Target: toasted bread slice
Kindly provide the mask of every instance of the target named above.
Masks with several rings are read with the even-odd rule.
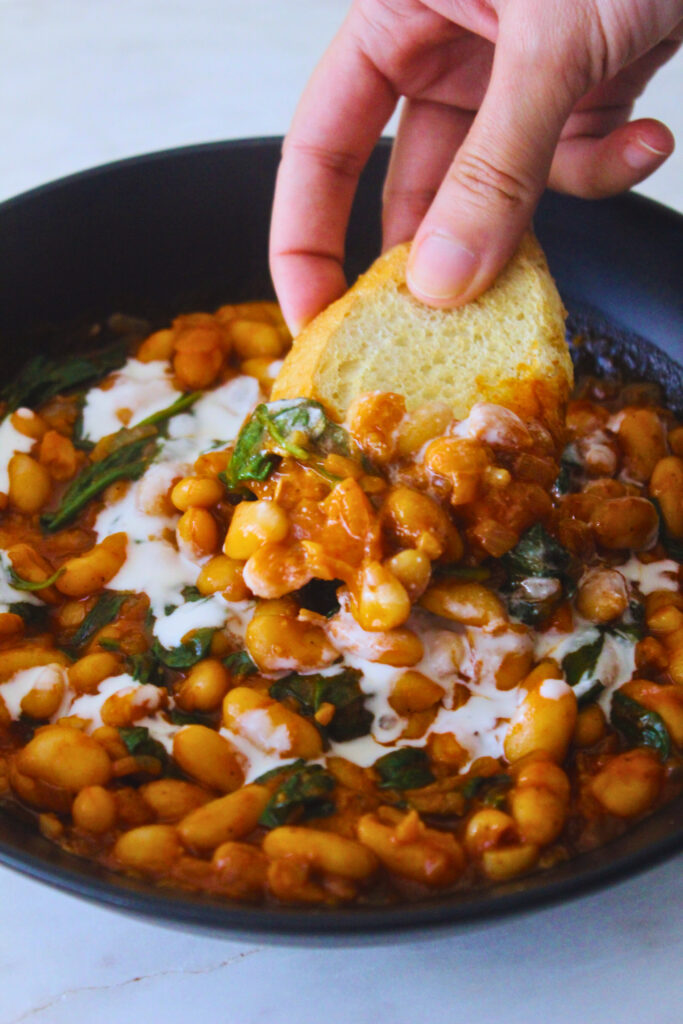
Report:
[[[297,337],[275,382],[271,398],[310,397],[318,400],[335,419],[343,420],[350,404],[358,394],[370,391],[391,391],[404,395],[409,410],[436,400],[451,405],[456,418],[464,418],[477,401],[490,401],[512,409],[526,419],[541,419],[556,435],[573,381],[572,365],[565,338],[565,311],[538,241],[529,233],[493,285],[479,298],[462,307],[448,310],[433,309],[417,301],[407,288],[405,275],[409,246],[406,242],[383,254],[343,297],[317,316]]]

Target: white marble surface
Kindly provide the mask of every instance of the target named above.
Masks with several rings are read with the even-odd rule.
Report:
[[[594,1024],[618,1020],[622,1024],[677,1024],[681,1019],[680,967],[683,957],[681,857],[632,880],[573,903],[476,931],[388,947],[365,949],[260,947],[248,943],[194,936],[139,922],[67,896],[0,868],[0,1024],[66,1024],[75,1021],[121,1024],[132,1020],[184,1024],[190,1019],[247,1024],[369,1024],[373,1022],[448,1024]],[[284,132],[300,88],[347,7],[344,0],[0,0],[0,200],[68,172],[136,153],[199,141]],[[638,113],[661,117],[683,138],[683,60],[681,56],[660,75],[638,106]],[[683,210],[683,158],[679,151],[640,191]]]

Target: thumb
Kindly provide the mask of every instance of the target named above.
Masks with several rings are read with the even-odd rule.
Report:
[[[460,305],[476,297],[489,286],[517,248],[548,179],[552,159],[562,128],[577,99],[589,85],[582,75],[568,76],[566,60],[553,58],[541,23],[525,34],[518,22],[505,37],[505,26],[501,23],[490,84],[480,109],[416,235],[408,262],[407,283],[415,296],[430,305],[441,307]]]

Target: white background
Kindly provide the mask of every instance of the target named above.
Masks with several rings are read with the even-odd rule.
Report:
[[[0,1024],[52,1024],[136,1022],[262,1024],[461,1024],[677,1024],[681,1019],[680,967],[683,956],[683,858],[679,858],[640,877],[574,903],[481,929],[425,941],[367,949],[326,948],[323,939],[315,950],[262,946],[197,937],[138,922],[80,902],[0,868]],[[344,0],[0,0],[0,200],[62,175],[117,158],[172,146],[232,137],[283,133],[308,73],[346,11]],[[638,106],[638,114],[661,117],[683,138],[683,58],[662,71]],[[683,210],[683,158],[678,153],[639,191]]]

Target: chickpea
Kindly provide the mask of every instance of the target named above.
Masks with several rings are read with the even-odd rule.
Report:
[[[122,834],[114,846],[113,855],[124,867],[149,874],[163,874],[169,871],[181,855],[181,848],[176,829],[169,824],[153,824],[140,826]]]
[[[45,467],[39,462],[27,454],[21,453],[16,453],[10,458],[8,467],[9,485],[8,495],[10,504],[22,512],[29,515],[36,513],[45,505],[50,496],[52,485],[50,475]]]
[[[173,742],[173,757],[183,770],[203,785],[221,792],[231,792],[243,785],[244,775],[234,748],[224,737],[209,727],[191,724],[181,729],[175,736]]]
[[[361,570],[360,577],[359,591],[352,604],[352,612],[363,629],[371,631],[386,631],[402,625],[410,615],[411,603],[406,589],[387,567],[378,562],[370,562]]]
[[[236,508],[227,533],[223,550],[228,557],[239,560],[246,560],[264,543],[284,540],[289,530],[289,522],[286,512],[274,501],[257,500],[253,502],[242,502]]]
[[[84,555],[69,559],[63,566],[64,572],[57,580],[55,585],[59,591],[69,597],[84,597],[99,590],[115,576],[126,560],[127,535],[122,532],[110,535]]]
[[[454,579],[445,579],[430,586],[422,597],[420,603],[431,612],[462,624],[473,626],[488,626],[507,622],[507,614],[501,601],[493,591],[476,582],[464,582]]]
[[[249,589],[243,579],[244,562],[220,554],[212,557],[202,568],[196,581],[196,585],[201,594],[206,596],[219,592],[229,601],[241,601],[246,600],[251,596]]]
[[[628,609],[629,597],[629,587],[624,577],[615,569],[600,568],[595,570],[589,570],[580,581],[576,602],[577,609],[582,616],[595,623],[606,623],[620,617]]]
[[[599,542],[608,549],[626,549],[641,550],[649,548],[656,538],[658,529],[658,516],[652,503],[645,498],[629,496],[607,500],[601,503],[591,515],[591,526]]]
[[[113,828],[116,822],[117,812],[116,802],[112,794],[101,785],[93,785],[82,788],[77,795],[72,806],[72,815],[74,823],[77,827],[93,834],[102,834]]]
[[[212,711],[219,707],[230,686],[230,675],[221,662],[213,658],[208,658],[200,661],[192,667],[187,677],[182,684],[177,695],[177,700],[181,707],[187,710]]]
[[[649,489],[652,496],[658,500],[667,529],[670,535],[678,539],[683,538],[683,458],[674,455],[660,459],[655,466],[650,480]]]
[[[87,786],[105,785],[111,777],[111,763],[104,749],[96,740],[77,729],[59,725],[50,725],[36,732],[33,738],[16,756],[18,771],[30,777],[76,793]]]
[[[658,461],[667,455],[666,433],[662,421],[653,409],[628,407],[622,411],[618,434],[619,444],[623,452],[626,470],[631,478],[644,482],[648,481]]]
[[[223,703],[223,722],[228,729],[247,738],[254,746],[268,754],[278,754],[282,757],[313,759],[319,757],[322,751],[322,743],[319,732],[309,721],[267,696],[247,687],[237,687],[228,692]]]
[[[176,509],[182,512],[186,512],[192,508],[210,508],[222,500],[225,494],[225,490],[219,480],[214,477],[185,477],[175,485],[171,492],[171,500]]]
[[[214,553],[219,544],[218,528],[216,522],[210,512],[205,508],[191,508],[182,514],[177,524],[176,531],[179,545],[187,548],[193,557],[202,557]]]
[[[663,779],[663,769],[654,754],[643,749],[636,749],[614,756],[592,780],[590,786],[592,793],[608,812],[619,817],[635,817],[649,809],[658,797]]]

